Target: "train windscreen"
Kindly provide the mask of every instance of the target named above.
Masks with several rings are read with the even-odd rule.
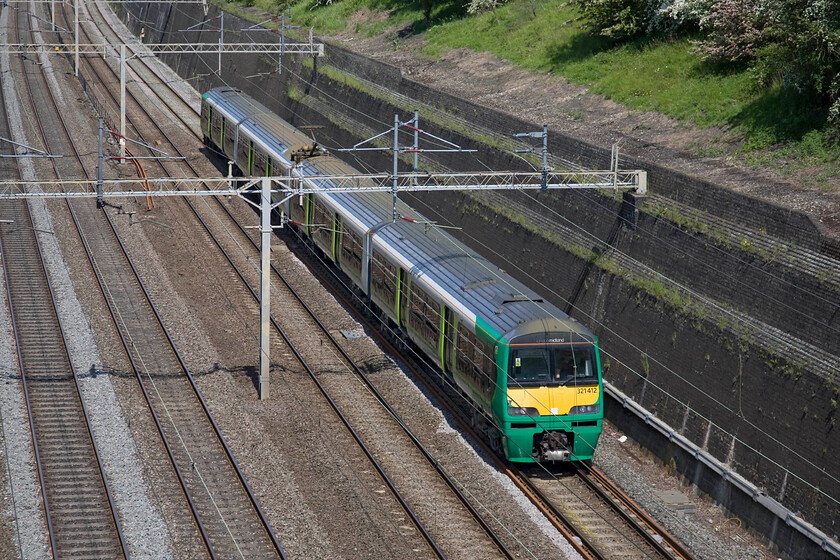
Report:
[[[512,348],[510,356],[509,379],[509,386],[558,386],[597,383],[596,362],[592,345],[570,345],[535,346]]]

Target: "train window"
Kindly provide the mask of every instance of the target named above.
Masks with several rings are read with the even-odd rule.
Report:
[[[352,228],[342,225],[341,257],[341,262],[347,266],[351,271],[359,277],[361,277],[362,265],[362,239]]]
[[[226,154],[233,154],[235,136],[237,128],[234,123],[225,120],[223,126],[224,139],[224,143],[223,148]],[[240,163],[245,160],[239,159]]]
[[[240,130],[237,147],[236,159],[240,167],[246,175],[251,175],[250,164],[250,149],[251,141],[245,137],[241,130]]]
[[[211,116],[211,133],[210,138],[220,147],[222,147],[222,143],[223,125],[224,121],[222,115],[216,111],[212,111]]]
[[[592,348],[579,346],[564,346],[552,348],[552,382],[562,385],[578,383],[592,383],[597,382],[594,354]]]
[[[252,175],[256,177],[268,176],[266,169],[266,156],[258,146],[254,146],[252,142]]]
[[[433,348],[437,348],[440,335],[440,306],[420,285],[413,283],[410,292],[410,302],[409,325]]]
[[[314,204],[312,222],[312,237],[332,259],[332,251],[331,251],[333,236],[333,216],[331,211],[326,207],[322,201],[316,199]]]
[[[474,386],[479,389],[486,398],[490,399],[495,389],[496,376],[493,348],[479,339],[469,326],[459,322],[455,366],[456,370]]]
[[[307,217],[308,197],[311,195],[301,195],[293,198],[290,204],[290,218],[304,224],[308,223]]]
[[[378,251],[374,249],[371,260],[371,292],[381,298],[391,309],[395,309],[396,297],[396,287],[397,283],[396,268],[384,258]]]
[[[511,366],[509,369],[511,380],[510,385],[514,386],[521,385],[532,385],[536,384],[543,385],[547,384],[551,380],[549,352],[546,347],[527,347],[523,348],[514,348],[511,352]]]

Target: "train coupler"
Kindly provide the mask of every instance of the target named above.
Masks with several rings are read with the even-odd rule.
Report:
[[[534,457],[535,461],[540,462],[554,461],[565,462],[571,461],[572,457],[572,441],[573,435],[566,432],[558,431],[548,431],[535,435]]]

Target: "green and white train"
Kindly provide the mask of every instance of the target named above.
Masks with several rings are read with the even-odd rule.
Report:
[[[498,453],[515,462],[591,460],[602,429],[603,391],[597,338],[585,327],[439,228],[431,227],[421,215],[401,201],[396,208],[401,219],[392,221],[392,197],[387,193],[320,193],[295,198],[286,204],[285,215],[353,282],[405,337],[414,342],[439,369],[452,379],[474,405],[474,425],[479,426]],[[307,136],[236,88],[219,87],[202,95],[201,124],[206,141],[225,153],[248,176],[296,175],[303,176],[359,174],[357,170],[317,148]],[[329,188],[328,177],[316,183]]]

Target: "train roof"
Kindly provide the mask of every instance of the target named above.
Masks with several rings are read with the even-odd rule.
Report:
[[[226,86],[221,86],[208,91],[202,96],[227,118],[247,129],[254,140],[262,144],[265,149],[281,156],[289,162],[287,155],[288,150],[306,142],[308,138],[287,122],[270,110],[266,106],[245,94],[241,90]]]
[[[421,214],[400,200],[397,205],[397,215],[414,221],[399,220],[393,222],[393,198],[385,193],[337,193],[329,197],[349,214],[357,218],[362,216],[369,231],[375,230],[374,241],[376,245],[386,249],[411,270],[412,278],[419,278],[433,289],[445,292],[452,304],[458,303],[473,314],[482,318],[495,330],[509,339],[535,330],[556,332],[561,330],[577,332],[587,338],[595,337],[553,305],[545,301],[535,292],[428,220]]]
[[[393,198],[389,193],[332,193],[324,196],[358,231],[373,232],[374,245],[388,253],[434,290],[440,290],[454,308],[460,308],[463,315],[479,316],[506,339],[539,331],[548,333],[573,332],[586,341],[596,339],[590,331],[555,306],[543,300],[538,294],[444,231],[400,199],[397,203],[398,216],[404,218],[393,222]],[[288,148],[298,145],[305,136],[261,104],[234,88],[217,88],[208,92],[204,96],[233,118],[255,139],[265,139],[265,144],[275,155],[285,155]],[[351,175],[359,173],[355,168],[331,156],[317,156],[305,160],[296,167],[302,175]],[[328,187],[330,182],[326,180],[318,184]]]

